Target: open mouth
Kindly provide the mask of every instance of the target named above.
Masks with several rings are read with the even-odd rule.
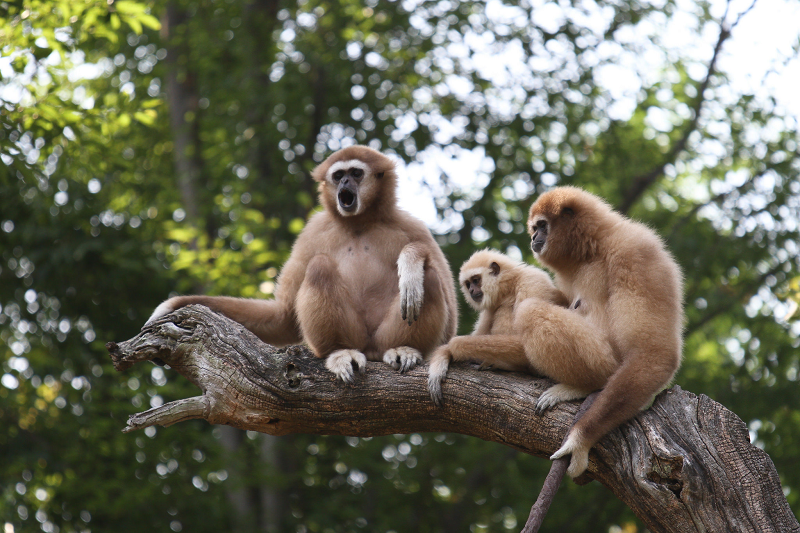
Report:
[[[356,202],[357,198],[353,191],[343,188],[338,192],[338,200],[340,207],[344,210],[348,212],[354,211],[356,207]]]

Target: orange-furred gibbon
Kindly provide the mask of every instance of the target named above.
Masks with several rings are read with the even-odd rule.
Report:
[[[319,183],[319,197],[324,210],[312,216],[294,244],[289,258],[281,270],[272,300],[201,296],[176,296],[158,306],[147,323],[188,304],[202,304],[240,323],[264,341],[274,345],[286,345],[305,341],[317,356],[325,359],[326,368],[348,383],[353,377],[353,368],[363,371],[367,361],[383,361],[402,372],[421,362],[422,356],[448,341],[455,333],[457,325],[457,306],[453,278],[447,261],[425,224],[396,207],[397,178],[394,161],[374,150],[363,146],[352,146],[336,152],[312,171],[312,178]]]
[[[594,403],[571,429],[564,444],[550,459],[572,454],[568,474],[572,477],[580,475],[588,466],[588,452],[605,434],[634,416],[651,402],[654,396],[670,383],[681,363],[683,315],[682,272],[658,235],[643,224],[633,221],[616,212],[603,200],[583,190],[572,187],[559,187],[541,195],[530,208],[528,226],[533,254],[545,266],[554,272],[556,285],[570,301],[571,312],[584,318],[598,337],[610,342],[617,364]],[[578,397],[568,394],[563,397],[554,394],[550,405]],[[565,385],[574,386],[570,379],[555,378]],[[587,371],[577,366],[568,373],[579,373]]]
[[[494,250],[482,250],[472,255],[460,269],[459,282],[466,301],[480,313],[473,335],[455,337],[435,351],[429,361],[428,389],[436,405],[442,404],[441,384],[446,375],[450,361],[473,361],[482,363],[481,368],[522,371],[550,377],[560,382],[546,391],[540,398],[537,409],[542,410],[566,398],[580,398],[603,386],[617,365],[608,341],[595,333],[591,324],[568,308],[569,301],[556,287],[547,273],[535,267],[522,263]]]

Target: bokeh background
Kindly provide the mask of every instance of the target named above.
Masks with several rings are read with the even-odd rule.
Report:
[[[428,222],[455,270],[474,250],[490,246],[532,262],[524,226],[527,209],[537,194],[559,184],[581,185],[660,232],[686,273],[685,361],[675,383],[726,405],[747,423],[753,443],[771,454],[793,512],[800,511],[800,345],[798,215],[800,207],[798,3],[781,1],[591,0],[453,1],[195,0],[4,0],[0,2],[0,491],[0,520],[4,533],[106,531],[478,532],[519,530],[537,494],[550,463],[495,444],[453,434],[412,434],[360,439],[299,435],[277,438],[194,421],[122,435],[127,415],[198,392],[170,369],[140,364],[122,374],[114,372],[103,344],[135,335],[153,308],[169,294],[195,292],[268,298],[294,239],[317,204],[309,171],[334,150],[358,142],[395,156],[400,168],[402,205]],[[631,512],[597,482],[581,487],[567,482],[557,497],[542,531],[644,531]],[[474,318],[462,303],[461,332],[469,331]]]

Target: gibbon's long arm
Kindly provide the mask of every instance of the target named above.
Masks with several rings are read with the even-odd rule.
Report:
[[[293,254],[281,269],[273,300],[219,296],[189,295],[170,298],[157,307],[145,325],[177,309],[193,304],[203,305],[243,325],[263,341],[276,346],[283,346],[302,342],[301,332],[297,323],[294,303],[306,269],[308,259],[305,255]]]
[[[430,395],[435,405],[441,406],[443,402],[441,386],[446,375],[451,361],[467,361],[476,360],[482,363],[481,368],[492,368],[504,370],[523,371],[529,371],[530,367],[524,351],[524,346],[520,337],[515,335],[472,335],[454,337],[448,344],[439,348],[434,352],[429,361],[428,387]]]
[[[177,309],[194,304],[203,305],[239,323],[252,332],[263,341],[276,346],[282,346],[300,343],[302,339],[294,315],[294,311],[292,307],[279,300],[253,299],[219,296],[188,295],[174,297],[169,299],[158,306],[145,325],[146,326],[163,316]]]

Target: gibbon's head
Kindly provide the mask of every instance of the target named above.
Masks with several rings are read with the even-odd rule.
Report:
[[[394,209],[396,202],[396,182],[395,165],[393,161],[379,152],[365,146],[352,146],[335,152],[312,171],[312,178],[319,183],[320,201],[329,213],[345,217],[355,217],[367,212],[380,212],[384,208]]]
[[[528,231],[531,236],[531,248],[535,257],[543,263],[556,268],[573,266],[591,261],[598,252],[598,237],[605,228],[617,221],[619,217],[603,199],[576,187],[558,187],[539,196],[529,210]]]
[[[467,303],[478,311],[495,308],[500,302],[502,296],[505,291],[505,274],[522,264],[497,251],[489,249],[485,249],[474,253],[461,267],[459,278],[459,283]]]

